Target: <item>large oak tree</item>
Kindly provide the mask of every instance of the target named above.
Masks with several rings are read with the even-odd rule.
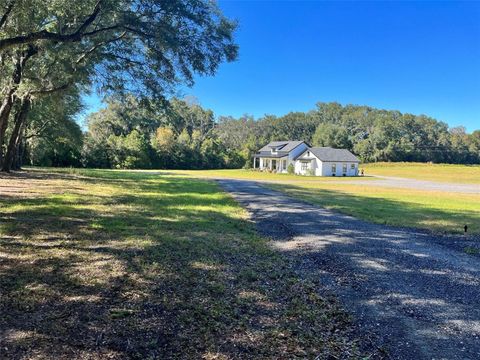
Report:
[[[93,84],[107,94],[121,94],[132,93],[139,97],[162,98],[179,83],[193,84],[194,74],[213,75],[221,62],[235,60],[238,48],[232,39],[236,24],[222,15],[215,3],[207,0],[34,0],[0,0],[0,65],[0,148],[3,149],[9,122],[25,121],[27,115],[17,116],[11,110],[19,109],[26,113],[35,100],[73,86]],[[4,152],[0,150],[0,161],[7,172],[10,161],[4,162]],[[12,131],[23,126],[14,124]],[[29,104],[23,107],[16,103]]]

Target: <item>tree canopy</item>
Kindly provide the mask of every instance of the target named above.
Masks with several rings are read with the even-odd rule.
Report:
[[[233,38],[236,23],[223,16],[214,2],[206,0],[74,0],[0,0],[0,87],[0,164],[5,171],[9,171],[15,146],[20,142],[22,123],[28,121],[28,112],[46,97],[75,88],[77,92],[84,91],[92,86],[108,95],[122,97],[132,94],[141,101],[148,99],[152,101],[164,100],[179,83],[193,84],[194,74],[213,75],[221,62],[234,60],[237,55],[237,47]],[[10,133],[10,141],[5,139]]]

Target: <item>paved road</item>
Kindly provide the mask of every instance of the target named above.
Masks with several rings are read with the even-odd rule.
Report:
[[[365,185],[368,186],[377,186],[386,187],[403,188],[420,190],[452,192],[458,193],[475,194],[480,194],[480,184],[470,184],[439,182],[396,177],[375,176],[375,181],[354,180],[348,181],[348,183]]]
[[[220,184],[236,198],[251,214],[261,232],[273,238],[273,246],[287,253],[300,273],[318,274],[326,286],[321,291],[335,293],[355,319],[359,333],[373,339],[375,348],[385,348],[393,359],[480,359],[480,257],[468,255],[451,247],[445,242],[460,243],[460,249],[465,243],[479,241],[457,238],[438,238],[424,232],[372,224],[311,205],[266,188],[255,182],[240,180],[219,180]]]

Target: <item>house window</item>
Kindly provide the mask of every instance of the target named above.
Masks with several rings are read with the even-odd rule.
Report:
[[[287,160],[283,160],[283,164],[282,165],[283,169],[286,169],[287,167]]]
[[[307,151],[307,157],[310,157],[310,153],[311,152]]]
[[[269,166],[269,160],[268,159],[264,159],[264,167],[268,168]]]
[[[345,176],[347,172],[347,165],[345,162],[343,165],[342,171],[343,169],[343,175]]]
[[[308,164],[310,163],[306,162],[301,162],[301,170],[304,171],[308,170]]]
[[[332,176],[335,176],[336,174],[336,164],[332,164],[331,171],[332,169]]]
[[[351,164],[351,169],[354,170],[355,168],[355,164]]]

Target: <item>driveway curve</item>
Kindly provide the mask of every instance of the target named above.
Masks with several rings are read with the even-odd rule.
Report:
[[[272,238],[272,245],[288,255],[297,272],[320,277],[325,287],[318,291],[334,293],[353,317],[359,334],[371,339],[374,354],[379,355],[396,359],[480,359],[480,257],[467,254],[460,250],[470,242],[478,244],[478,240],[458,237],[437,237],[426,232],[373,224],[327,210],[290,197],[280,192],[268,189],[253,181],[218,179],[219,184],[249,211],[260,232]]]

